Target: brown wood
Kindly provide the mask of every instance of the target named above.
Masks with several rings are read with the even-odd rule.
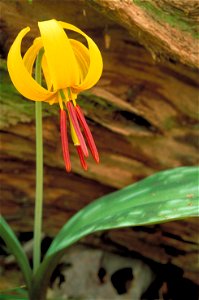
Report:
[[[44,160],[45,164],[44,177],[44,233],[54,235],[70,216],[95,198],[123,187],[158,171],[180,166],[194,165],[198,164],[198,105],[198,81],[195,39],[187,33],[182,36],[182,31],[160,24],[157,31],[158,23],[149,17],[143,8],[130,1],[90,1],[112,16],[117,21],[111,21],[88,5],[86,1],[61,1],[58,6],[57,1],[33,1],[32,5],[25,1],[1,1],[2,13],[1,30],[1,51],[4,59],[1,64],[1,70],[3,83],[1,87],[1,177],[1,199],[2,213],[16,231],[32,231],[35,181],[35,144],[34,103],[22,98],[11,85],[5,66],[5,58],[10,45],[20,29],[28,25],[31,26],[31,31],[23,44],[23,51],[37,32],[36,20],[55,18],[72,23],[82,28],[95,40],[102,52],[104,63],[103,75],[97,86],[79,96],[78,104],[83,108],[99,149],[101,162],[98,166],[89,158],[89,172],[84,172],[81,168],[74,147],[70,144],[70,149],[73,173],[66,174],[62,157],[59,129],[58,106],[44,105]],[[197,232],[196,221],[191,219],[154,226],[154,232],[149,232],[143,227],[139,231],[130,229],[111,231],[106,236],[113,242],[126,247],[158,262],[165,263],[169,261],[185,270],[185,276],[197,282],[196,262],[197,258]],[[169,6],[184,7],[183,13],[187,13],[190,22],[196,19],[197,6],[190,0],[190,5],[172,0]],[[167,254],[166,246],[176,248],[177,256],[173,253]],[[168,5],[168,1],[149,1],[154,5]],[[141,44],[161,58],[159,62]],[[138,27],[139,31],[135,34]]]
[[[114,1],[106,0],[89,0],[89,3],[98,10],[117,22],[128,30],[140,44],[144,45],[148,49],[155,60],[170,59],[178,60],[181,62],[194,67],[199,67],[198,28],[199,2],[192,0],[126,0],[122,1],[112,0]]]

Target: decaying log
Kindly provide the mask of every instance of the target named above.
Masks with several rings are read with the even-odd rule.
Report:
[[[103,13],[127,29],[135,38],[141,44],[145,46],[151,53],[154,59],[168,59],[177,60],[190,66],[199,67],[198,26],[199,6],[198,1],[192,0],[126,0],[122,1],[112,0],[89,0],[90,4],[102,13]]]
[[[99,83],[91,90],[80,95],[78,100],[84,111],[98,146],[101,160],[98,166],[89,158],[89,172],[84,172],[81,168],[74,147],[70,143],[70,149],[73,173],[66,174],[62,157],[59,128],[58,106],[43,104],[44,118],[44,190],[44,233],[54,235],[70,216],[95,198],[123,187],[158,171],[179,166],[196,165],[198,161],[198,105],[198,75],[196,69],[189,66],[197,67],[194,25],[189,33],[185,32],[183,38],[180,30],[168,25],[163,26],[164,21],[150,19],[141,1],[90,1],[110,12],[124,28],[87,5],[87,1],[67,1],[49,1],[47,5],[45,0],[35,1],[31,4],[25,1],[2,1],[1,40],[1,53],[3,59],[1,63],[1,164],[1,199],[2,213],[16,231],[31,231],[33,222],[35,166],[35,140],[34,103],[21,97],[12,85],[7,73],[5,59],[10,45],[20,29],[30,25],[31,30],[23,44],[23,51],[37,33],[37,20],[54,18],[70,22],[82,28],[95,40],[102,52],[104,63],[103,75]],[[191,219],[154,226],[152,230],[145,228],[118,230],[107,232],[107,239],[161,263],[171,262],[185,270],[185,276],[197,282],[196,264],[197,246],[197,228],[195,219]],[[188,13],[187,24],[194,24],[198,5],[192,6],[193,0],[184,6],[184,11],[178,6],[185,1],[172,1],[170,3],[180,10],[180,15]],[[124,23],[124,9],[110,9],[116,4],[135,8],[125,12],[129,22]],[[147,1],[159,10],[170,2],[165,0],[157,1]],[[154,60],[150,53],[140,43],[157,56],[169,58],[170,62]],[[139,33],[134,33],[139,26]],[[172,247],[177,251],[175,256]]]

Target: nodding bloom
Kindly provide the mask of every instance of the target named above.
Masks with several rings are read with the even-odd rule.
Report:
[[[87,143],[92,155],[97,163],[99,162],[99,155],[92,135],[81,109],[76,102],[77,94],[90,88],[97,83],[101,75],[103,66],[101,54],[97,46],[91,38],[78,28],[70,24],[54,20],[38,22],[38,26],[40,31],[41,36],[34,39],[33,43],[28,49],[23,57],[21,55],[21,44],[22,40],[29,31],[29,27],[22,29],[17,36],[10,49],[7,62],[9,74],[14,85],[19,92],[25,97],[31,100],[48,102],[50,104],[59,103],[60,109],[60,127],[63,156],[67,172],[71,170],[67,133],[67,125],[69,124],[72,139],[78,153],[82,167],[87,170],[86,158],[88,155]],[[43,50],[41,65],[43,76],[43,85],[38,84],[32,76],[34,72],[34,65],[39,52]],[[82,35],[87,42],[87,46],[75,39],[69,39],[65,31],[65,29]]]

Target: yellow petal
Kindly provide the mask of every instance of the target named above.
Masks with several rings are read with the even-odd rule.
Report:
[[[78,63],[79,68],[80,80],[79,84],[81,84],[85,78],[88,72],[90,61],[89,56],[89,52],[87,48],[80,42],[73,39],[69,39],[75,55],[76,59]]]
[[[48,90],[51,91],[53,89],[53,85],[50,75],[48,66],[47,61],[45,54],[44,54],[42,58],[42,68],[44,76]]]
[[[43,46],[42,40],[41,37],[37,37],[39,38],[36,38],[31,46],[26,52],[23,58],[23,61],[29,73],[32,74],[32,71],[34,63],[39,52]],[[46,83],[48,90],[51,91],[52,89],[52,82],[50,76],[46,58],[45,54],[43,54],[42,59],[42,69]],[[54,101],[53,102],[54,104]]]
[[[72,47],[68,38],[65,32],[60,25],[56,20],[51,20],[47,21],[39,22],[38,24],[40,31],[47,61],[51,79],[53,84],[54,90],[70,87],[79,83],[79,77],[78,64],[75,57]]]
[[[23,58],[24,65],[25,65],[29,73],[32,74],[32,71],[34,63],[39,52],[42,47],[43,47],[41,38],[36,38],[33,43],[28,49],[25,54]]]
[[[76,86],[70,86],[72,87],[79,92],[82,90],[88,89],[92,87],[99,79],[102,73],[103,64],[101,54],[97,46],[91,38],[78,28],[70,24],[63,22],[59,21],[60,25],[65,29],[68,29],[76,32],[82,35],[86,38],[88,45],[90,57],[90,62],[89,69],[87,75],[84,80],[80,85]]]
[[[12,81],[17,90],[25,97],[32,100],[37,101],[47,101],[51,98],[54,97],[55,93],[54,92],[50,92],[47,90],[41,87],[32,77],[25,66],[21,56],[21,43],[23,38],[31,28],[27,27],[20,31],[20,32],[12,45],[8,54],[7,64],[9,73]]]

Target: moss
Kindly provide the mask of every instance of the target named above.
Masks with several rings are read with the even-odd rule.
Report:
[[[177,122],[176,121],[173,117],[170,117],[166,119],[164,123],[164,129],[168,131],[177,126]]]
[[[155,19],[158,21],[166,23],[173,27],[181,30],[182,31],[187,32],[191,34],[193,38],[199,39],[198,28],[197,23],[192,20],[184,14],[184,12],[176,8],[169,6],[164,6],[164,11],[163,9],[152,4],[151,2],[143,0],[132,0],[134,3],[142,8],[150,15]]]

